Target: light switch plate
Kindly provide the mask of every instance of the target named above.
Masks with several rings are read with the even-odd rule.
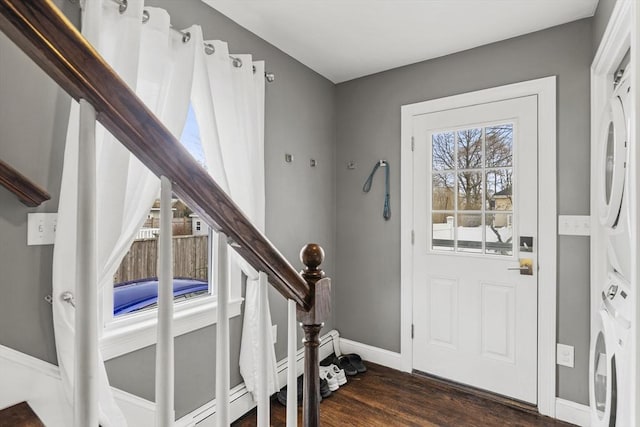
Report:
[[[57,221],[57,213],[28,213],[27,224],[27,245],[43,245],[54,244]]]
[[[558,235],[590,236],[590,231],[591,217],[588,215],[558,215]]]
[[[276,344],[277,342],[277,324],[273,325],[272,326],[272,330],[273,344]]]
[[[574,347],[572,346],[557,343],[557,364],[560,365],[572,368],[574,367]]]

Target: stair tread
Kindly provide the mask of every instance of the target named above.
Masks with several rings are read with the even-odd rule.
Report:
[[[45,426],[29,405],[25,402],[20,403],[7,408],[0,410],[0,427],[45,427]]]

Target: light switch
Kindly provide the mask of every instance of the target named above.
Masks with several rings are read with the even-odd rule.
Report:
[[[574,367],[574,347],[572,346],[557,343],[557,364],[559,365],[566,366],[572,368]]]
[[[558,215],[558,235],[566,235],[589,236],[590,232],[591,217],[587,215]]]
[[[273,344],[276,344],[277,342],[277,324],[273,325],[272,326],[272,330]]]
[[[54,244],[55,240],[55,235],[57,223],[57,213],[28,213],[27,230],[27,245],[43,245]]]

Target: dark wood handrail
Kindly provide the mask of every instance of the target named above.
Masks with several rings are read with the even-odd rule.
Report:
[[[50,195],[43,189],[34,183],[14,168],[0,159],[0,184],[17,196],[22,203],[29,207],[36,207],[50,199]]]
[[[271,284],[286,298],[292,299],[306,312],[313,306],[314,293],[307,282],[252,223],[209,175],[111,68],[50,0],[0,0],[0,29],[68,93],[76,100],[85,99],[97,110],[97,119],[157,176],[166,176],[172,180],[175,193],[186,202],[207,223],[226,234],[235,242],[234,249],[256,269],[266,273]]]

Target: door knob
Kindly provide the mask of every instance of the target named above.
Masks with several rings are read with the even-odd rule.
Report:
[[[508,270],[520,271],[521,276],[522,275],[533,275],[533,263],[532,259],[528,258],[522,258],[518,261],[520,262],[520,266],[518,267],[510,267],[506,269]]]

